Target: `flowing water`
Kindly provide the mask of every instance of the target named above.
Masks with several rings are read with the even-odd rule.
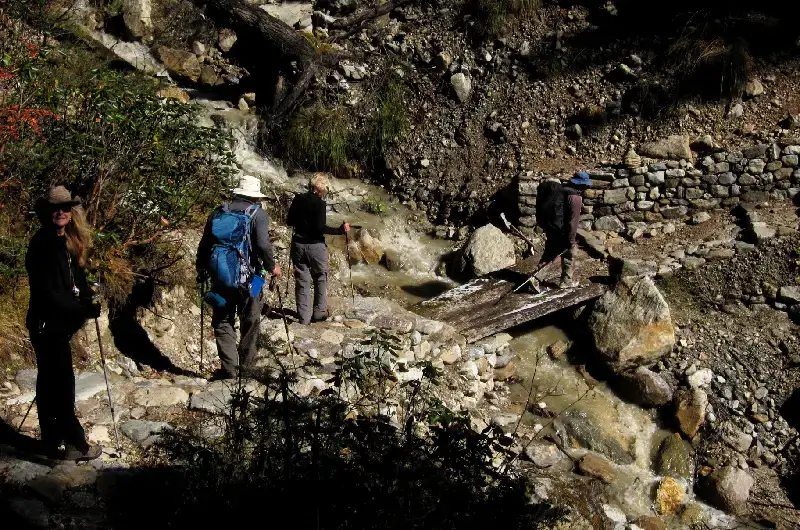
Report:
[[[544,434],[556,434],[557,423],[549,420],[546,414],[530,412],[545,409],[557,414],[566,410],[583,415],[595,434],[614,441],[632,457],[630,463],[615,466],[617,478],[608,488],[610,502],[622,508],[631,520],[641,515],[652,514],[653,490],[662,477],[655,475],[653,463],[660,443],[670,432],[659,427],[654,413],[623,401],[602,381],[591,389],[585,376],[565,359],[552,360],[545,348],[555,342],[569,340],[563,330],[550,326],[531,331],[517,332],[510,344],[511,350],[518,358],[518,372],[521,382],[511,388],[511,412],[522,412],[533,386],[531,405],[523,413],[523,423],[543,426]],[[458,285],[436,273],[443,257],[453,250],[451,242],[437,239],[415,230],[415,213],[397,203],[381,188],[353,180],[334,180],[329,198],[328,224],[334,226],[345,221],[369,229],[401,265],[390,271],[382,265],[358,265],[352,268],[352,280],[362,292],[394,299],[408,307]],[[266,193],[280,202],[280,196],[305,190],[307,176],[290,177],[281,164],[260,154],[254,146],[258,122],[254,115],[245,113],[225,102],[195,99],[204,109],[201,119],[209,126],[222,123],[232,131],[235,139],[234,151],[242,173],[260,176]],[[719,511],[704,505],[711,528],[734,528],[739,522]],[[381,216],[370,213],[362,208],[365,196],[390,206]],[[339,275],[350,274],[344,263],[339,269]],[[697,502],[690,490],[686,502]],[[331,248],[332,252],[344,253],[344,248]]]

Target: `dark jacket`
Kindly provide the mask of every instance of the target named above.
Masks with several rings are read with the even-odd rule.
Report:
[[[84,325],[88,313],[87,309],[93,294],[87,282],[84,270],[78,264],[78,259],[68,251],[65,236],[58,236],[52,227],[43,227],[31,238],[25,260],[25,264],[29,279],[30,293],[30,300],[26,323],[31,332],[39,331],[71,336]],[[73,285],[81,291],[77,298],[73,292]]]
[[[263,208],[259,207],[254,214],[251,221],[251,243],[250,262],[256,272],[265,269],[270,273],[275,269],[275,261],[269,235],[269,215]],[[196,270],[201,271],[207,269],[215,239],[212,232],[212,219],[219,210],[215,210],[208,218],[198,249],[196,261]],[[228,204],[231,211],[243,212],[255,202],[240,198],[236,198]]]
[[[325,242],[324,234],[334,235],[343,233],[342,228],[331,228],[326,225],[326,219],[327,207],[325,201],[312,191],[297,195],[293,198],[287,217],[287,224],[294,228],[293,240],[299,243],[314,243]]]
[[[573,188],[568,186],[564,186],[564,190],[566,194],[565,215],[565,229],[570,245],[575,245],[577,232],[579,226],[583,203],[582,198],[582,192],[578,189]]]

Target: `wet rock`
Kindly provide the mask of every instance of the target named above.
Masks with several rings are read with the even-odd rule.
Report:
[[[682,479],[690,481],[694,474],[694,453],[691,445],[678,434],[674,434],[664,439],[659,448],[656,471],[659,475]]]
[[[513,241],[498,228],[490,223],[477,229],[472,235],[462,252],[465,269],[475,276],[482,276],[514,265],[516,261],[514,245]]]
[[[457,73],[451,77],[450,82],[457,97],[461,103],[465,103],[469,101],[472,91],[472,83],[470,79],[462,73]]]
[[[146,408],[153,407],[166,407],[184,404],[189,401],[189,394],[184,390],[178,387],[166,386],[168,387],[142,388],[137,390],[133,393],[132,398],[135,404]]]
[[[708,477],[709,481],[707,492],[710,502],[727,511],[734,514],[744,514],[748,508],[746,504],[754,481],[748,472],[737,467],[725,466],[716,470]]]
[[[673,135],[661,140],[642,144],[639,150],[640,154],[651,158],[681,160],[691,160],[692,156],[691,153],[689,136],[683,135]]]
[[[615,474],[612,464],[602,456],[591,453],[587,453],[577,462],[577,469],[581,474],[598,479],[607,484],[614,482]]]
[[[124,0],[122,6],[123,20],[128,31],[135,37],[141,39],[151,37],[153,32],[153,25],[151,16],[152,6],[150,0]]]
[[[493,373],[493,377],[495,381],[506,381],[510,379],[516,375],[517,369],[516,364],[512,361],[505,366],[501,368],[495,368]]]
[[[672,350],[675,343],[675,335],[669,308],[666,301],[650,278],[622,278],[613,289],[605,293],[596,303],[589,318],[589,327],[599,354],[612,368],[620,370],[658,359]]]
[[[570,343],[562,340],[559,340],[547,346],[546,350],[549,356],[554,360],[559,359],[564,357],[568,351],[570,347]]]
[[[680,391],[676,397],[676,415],[681,431],[691,439],[697,434],[704,423],[706,418],[706,409],[708,405],[708,396],[701,388]]]
[[[351,262],[357,263],[361,261],[371,265],[379,264],[382,260],[384,255],[384,250],[382,244],[379,239],[374,236],[367,230],[361,229],[352,241],[350,250]]]
[[[639,527],[643,530],[665,530],[665,524],[659,517],[655,516],[642,516],[636,522]]]
[[[686,505],[680,516],[681,522],[689,528],[702,528],[706,526],[709,518],[707,512],[701,505],[695,503],[691,503]],[[663,523],[661,528],[664,528]]]
[[[538,467],[542,468],[569,469],[572,464],[571,459],[565,454],[554,444],[548,442],[536,440],[529,444],[525,449],[525,456]]]
[[[667,477],[662,480],[657,489],[656,494],[656,506],[658,513],[665,515],[678,513],[683,504],[683,500],[685,493],[684,487],[673,478]]]
[[[156,57],[162,62],[169,72],[177,76],[186,78],[194,82],[199,80],[201,73],[201,65],[196,55],[189,51],[176,49],[165,46],[158,46],[155,51]]]
[[[603,431],[604,427],[613,428],[609,425],[603,426],[599,425],[584,412],[572,410],[566,412],[555,422],[562,427],[567,437],[568,445],[585,448],[605,456],[615,463],[625,465],[632,463],[634,459],[615,437],[610,433]]]
[[[624,525],[627,521],[627,517],[624,512],[620,509],[614,506],[604,504],[602,507],[604,513],[609,520],[615,525]]]
[[[120,429],[125,436],[137,443],[145,440],[149,437],[157,434],[164,430],[169,430],[172,428],[170,424],[165,422],[159,422],[140,420],[130,420],[121,424]]]
[[[623,392],[626,398],[638,404],[648,407],[654,407],[663,405],[670,402],[673,398],[673,390],[670,386],[661,376],[642,366],[634,370],[623,373],[621,377],[621,383],[623,386]]]

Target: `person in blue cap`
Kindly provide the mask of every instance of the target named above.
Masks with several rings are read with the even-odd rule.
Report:
[[[585,189],[591,186],[591,180],[589,174],[584,171],[578,171],[566,184],[553,186],[551,194],[556,195],[555,200],[545,202],[552,205],[549,211],[540,212],[545,216],[550,218],[539,224],[545,230],[546,241],[545,248],[540,263],[554,262],[560,254],[562,271],[559,287],[563,289],[576,287],[578,283],[572,280],[575,266],[576,244],[576,237],[583,205],[582,194]],[[539,186],[541,194],[543,186]],[[537,207],[537,216],[540,214]]]

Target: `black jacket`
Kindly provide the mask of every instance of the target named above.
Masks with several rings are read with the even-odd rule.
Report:
[[[269,274],[275,269],[275,261],[269,235],[269,214],[260,206],[253,215],[251,222],[251,244],[250,261],[255,271],[260,271],[263,267]],[[208,218],[198,249],[196,261],[196,268],[199,272],[207,269],[215,239],[213,235],[211,222],[218,210],[214,211]],[[231,211],[243,212],[254,203],[244,199],[236,198],[228,204]]]
[[[293,239],[300,243],[312,243],[325,242],[324,234],[334,235],[343,233],[341,228],[331,228],[326,225],[326,219],[327,207],[325,201],[312,191],[297,195],[293,198],[287,217],[287,224],[294,229]]]
[[[84,270],[78,264],[78,259],[68,251],[65,236],[58,236],[52,227],[43,227],[31,238],[25,260],[25,264],[29,279],[30,293],[30,300],[26,323],[29,330],[33,332],[39,331],[70,336],[83,326],[87,318],[87,309],[93,293],[87,282]],[[73,285],[79,289],[80,294],[77,298],[73,292]]]

